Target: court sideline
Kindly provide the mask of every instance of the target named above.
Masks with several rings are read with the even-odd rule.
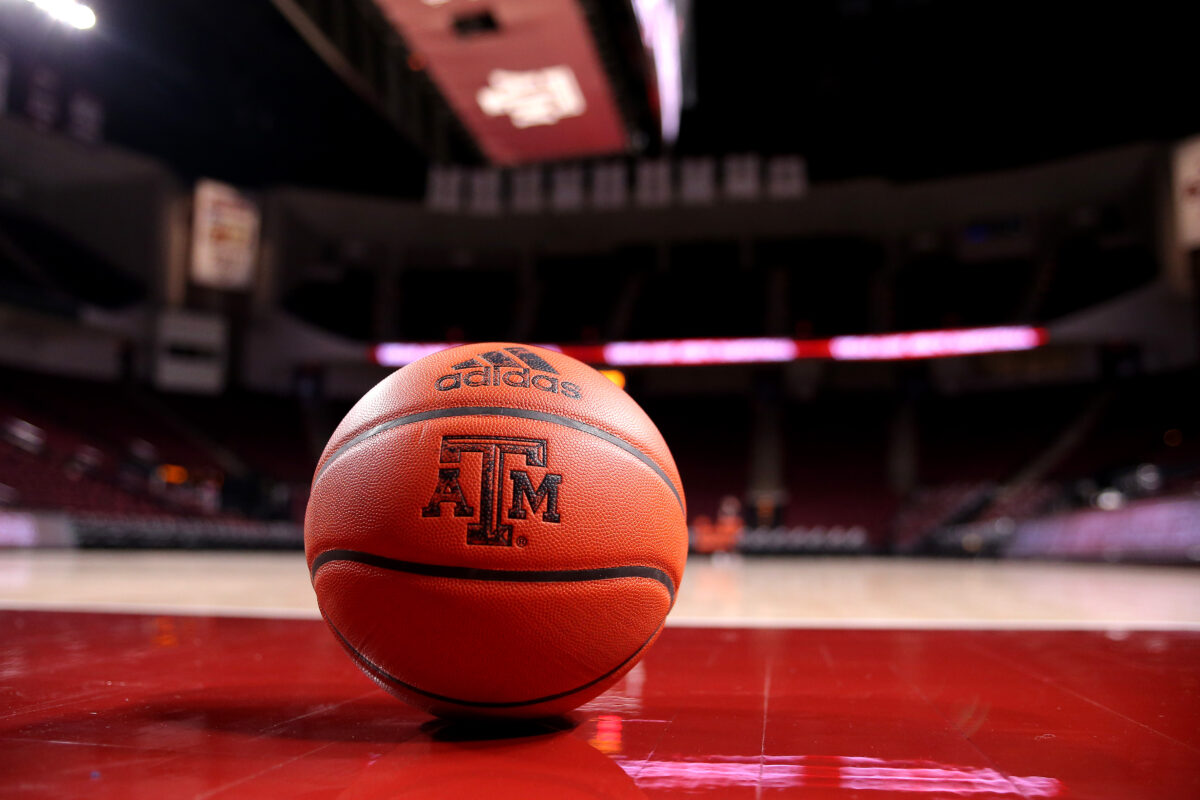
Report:
[[[679,626],[800,627],[1042,628],[1200,630],[1200,572],[1194,568],[1095,564],[852,558],[749,558],[729,556],[690,558],[679,597],[667,624]],[[301,553],[243,553],[178,551],[42,551],[0,552],[0,609],[147,611],[219,615],[314,618],[319,616]]]

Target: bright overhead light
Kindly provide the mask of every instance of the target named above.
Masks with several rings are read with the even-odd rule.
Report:
[[[27,0],[55,20],[81,30],[93,28],[97,22],[95,12],[89,7],[73,0]]]
[[[77,28],[81,30],[92,29],[96,23],[96,15],[90,7],[83,5],[77,5],[71,23]]]
[[[683,102],[683,70],[680,35],[679,2],[675,0],[634,0],[633,8],[638,21],[642,39],[652,58],[654,66],[662,134],[665,141],[669,143],[677,139]]]

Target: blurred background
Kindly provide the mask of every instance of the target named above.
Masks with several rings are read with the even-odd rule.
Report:
[[[1195,25],[1181,5],[883,0],[742,4],[689,0],[0,0],[0,546],[299,548],[311,469],[329,434],[354,401],[392,369],[456,341],[508,340],[552,345],[601,368],[648,410],[674,451],[687,492],[693,549],[757,554],[928,555],[1189,563],[1200,561],[1200,435],[1196,280],[1200,265],[1200,105],[1195,101]]]

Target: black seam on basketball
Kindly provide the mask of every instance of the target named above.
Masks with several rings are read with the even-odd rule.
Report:
[[[396,678],[371,661],[354,647],[326,616],[326,621],[332,631],[350,655],[376,679],[435,700],[468,707],[483,708],[512,708],[535,705],[563,698],[584,690],[606,679],[623,668],[640,654],[661,631],[665,621],[629,656],[611,670],[588,682],[572,689],[538,698],[519,701],[476,701],[450,697],[425,690]]]
[[[637,565],[567,570],[503,570],[452,566],[405,561],[353,550],[331,549],[320,554],[314,559],[310,573],[313,580],[321,567],[331,562],[340,561],[356,562],[392,571],[425,576],[480,581],[530,583],[582,582],[636,577],[657,581],[667,589],[673,606],[676,589],[671,577],[664,571],[654,567]]]
[[[320,468],[314,478],[314,485],[337,459],[352,447],[378,434],[396,427],[436,418],[480,416],[501,416],[536,420],[568,427],[597,437],[617,446],[639,459],[653,470],[669,487],[683,509],[683,498],[672,480],[655,460],[632,444],[623,439],[600,428],[572,418],[528,409],[501,407],[459,407],[434,409],[402,416],[377,425],[354,437],[334,451]]]

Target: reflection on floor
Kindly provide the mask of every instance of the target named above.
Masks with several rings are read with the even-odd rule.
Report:
[[[720,798],[794,794],[801,797],[1200,798],[1200,631],[849,630],[679,627],[668,630],[628,678],[568,718],[497,727],[435,721],[392,700],[357,671],[319,620],[17,611],[0,611],[0,793],[7,797],[215,798],[544,797],[663,797],[700,792]]]

